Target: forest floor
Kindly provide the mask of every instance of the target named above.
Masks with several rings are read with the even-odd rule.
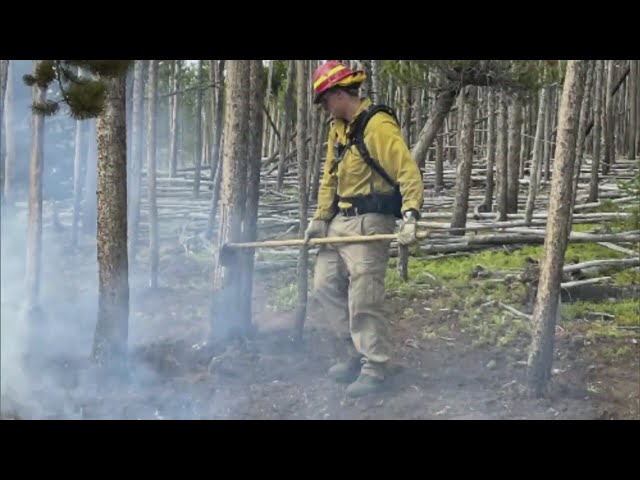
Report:
[[[89,243],[69,256],[69,232],[45,230],[42,300],[46,318],[37,332],[43,337],[40,360],[21,363],[24,356],[3,353],[2,418],[139,419],[640,419],[639,281],[637,273],[621,272],[616,280],[627,285],[589,291],[579,304],[574,297],[564,303],[555,339],[553,375],[547,395],[541,399],[529,398],[524,389],[529,336],[526,320],[505,310],[499,302],[531,314],[530,291],[514,274],[532,258],[539,257],[542,247],[498,249],[445,259],[410,258],[409,282],[400,282],[391,260],[387,278],[388,305],[394,353],[389,384],[384,392],[355,400],[345,396],[345,386],[326,378],[327,369],[345,353],[315,309],[310,308],[301,348],[291,341],[294,317],[295,269],[256,272],[253,305],[257,336],[220,347],[204,345],[210,296],[210,256],[188,252],[176,243],[162,246],[159,290],[149,291],[144,250],[131,277],[130,366],[128,377],[101,383],[88,360],[95,323],[97,289],[95,246]],[[17,298],[6,298],[3,291],[3,343],[18,314]],[[3,283],[19,271],[21,263],[13,270],[3,267]],[[567,260],[586,251],[569,248]]]

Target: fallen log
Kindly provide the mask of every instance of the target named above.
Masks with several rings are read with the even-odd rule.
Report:
[[[589,284],[601,283],[601,281],[609,280],[613,277],[607,276],[601,277],[584,280],[573,281],[569,282],[561,283],[561,289],[567,289],[572,288]]]
[[[579,263],[566,265],[563,268],[563,272],[567,273],[570,272],[584,269],[597,267],[601,268],[618,267],[631,267],[640,265],[640,258],[634,258],[632,259],[615,259],[597,260],[587,261]]]

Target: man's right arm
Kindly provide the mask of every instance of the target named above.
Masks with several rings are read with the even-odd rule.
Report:
[[[334,125],[332,123],[328,137],[327,152],[322,179],[319,186],[318,195],[318,204],[313,219],[320,220],[330,220],[333,214],[333,202],[336,192],[337,186],[335,176],[329,173],[335,160],[333,145],[333,140],[336,134]]]

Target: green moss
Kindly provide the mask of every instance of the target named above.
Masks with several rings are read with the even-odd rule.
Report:
[[[569,244],[565,253],[565,262],[570,262],[577,261],[581,262],[590,260],[603,259],[611,259],[624,258],[627,256],[622,253],[600,245],[596,243],[591,243],[585,242],[583,243],[571,243]]]
[[[562,305],[562,317],[567,321],[586,318],[595,318],[589,315],[590,312],[600,312],[615,316],[612,322],[608,322],[609,325],[630,326],[640,326],[640,300],[636,299],[621,299],[615,302],[590,302],[578,301],[574,303]]]
[[[611,274],[613,281],[616,286],[640,285],[640,271],[629,269],[619,271]]]

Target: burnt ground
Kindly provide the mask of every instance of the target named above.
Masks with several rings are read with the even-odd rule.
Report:
[[[307,319],[303,344],[300,348],[291,342],[293,311],[277,312],[265,305],[282,275],[270,271],[255,274],[254,314],[257,333],[252,339],[237,340],[225,346],[202,344],[207,327],[209,267],[178,248],[165,251],[161,258],[160,289],[154,293],[147,289],[144,262],[132,285],[132,302],[130,320],[130,368],[127,376],[103,380],[87,361],[95,320],[95,291],[74,284],[78,270],[92,270],[90,257],[65,263],[64,268],[43,273],[65,278],[48,292],[58,301],[46,310],[46,329],[61,345],[70,334],[69,327],[58,328],[73,309],[76,335],[76,350],[62,347],[45,358],[24,366],[22,374],[28,384],[3,387],[2,418],[139,419],[640,419],[640,358],[636,330],[623,337],[591,342],[565,328],[558,331],[554,372],[548,395],[542,399],[531,399],[523,389],[528,342],[524,338],[506,346],[474,346],[474,337],[455,327],[455,317],[448,335],[425,338],[421,332],[434,320],[423,310],[424,300],[389,298],[395,358],[388,391],[354,401],[345,396],[345,385],[335,383],[325,376],[326,370],[344,354],[331,332],[312,311]],[[631,354],[613,360],[600,353],[614,342],[632,347]],[[408,307],[419,313],[406,320],[401,314]]]

